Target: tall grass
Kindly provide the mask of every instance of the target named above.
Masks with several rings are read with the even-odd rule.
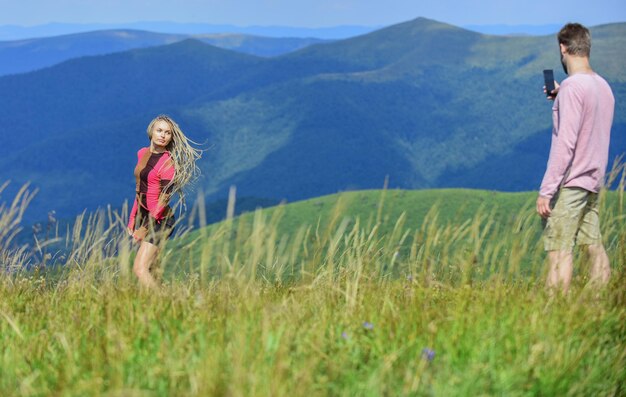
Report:
[[[386,200],[381,197],[375,217],[346,217],[351,194],[342,195],[327,219],[282,232],[279,226],[285,207],[232,219],[180,236],[161,248],[162,289],[155,291],[141,290],[130,272],[134,249],[124,231],[124,215],[109,210],[79,217],[74,226],[33,248],[11,245],[22,214],[32,196],[25,187],[0,213],[2,273],[0,277],[0,388],[4,395],[167,395],[281,396],[286,395],[367,395],[623,395],[626,391],[626,327],[624,178],[618,190],[602,194],[603,233],[613,269],[612,283],[601,292],[587,285],[585,256],[578,254],[576,283],[568,296],[554,298],[544,292],[544,257],[531,202],[504,220],[487,204],[468,219],[446,220],[435,203],[420,224],[407,224],[404,214],[393,220],[384,216]],[[59,252],[44,256],[42,245]]]

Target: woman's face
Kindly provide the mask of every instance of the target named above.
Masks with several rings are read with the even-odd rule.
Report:
[[[151,141],[154,146],[164,148],[168,146],[172,139],[172,130],[169,124],[166,121],[160,120],[153,125]]]

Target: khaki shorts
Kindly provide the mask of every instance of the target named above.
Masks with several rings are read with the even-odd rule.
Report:
[[[553,199],[551,203],[552,210],[550,216],[544,221],[543,242],[546,251],[570,251],[575,244],[584,245],[601,244],[601,238],[599,216],[598,194],[579,188],[563,188]]]

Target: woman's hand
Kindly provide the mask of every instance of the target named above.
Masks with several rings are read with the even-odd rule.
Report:
[[[138,243],[142,242],[143,240],[146,236],[148,232],[148,230],[145,226],[141,226],[133,232],[132,236],[134,240]]]

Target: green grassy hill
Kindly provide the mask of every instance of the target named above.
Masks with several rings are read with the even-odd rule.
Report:
[[[483,277],[509,274],[515,277],[542,274],[545,254],[541,240],[542,221],[535,211],[536,192],[507,193],[464,189],[416,190],[379,190],[346,192],[259,210],[192,231],[170,241],[166,250],[164,266],[167,278],[194,275],[204,280],[223,277],[227,274],[242,272],[271,280],[297,280],[326,271],[338,272],[349,271],[340,264],[362,259],[350,257],[353,248],[367,252],[367,260],[377,258],[383,267],[372,269],[381,276],[395,278],[423,272],[426,265],[436,277],[446,277],[459,271],[467,277]],[[623,222],[626,211],[623,192],[609,191],[601,195],[602,230],[606,247],[613,264],[619,267],[623,260]]]
[[[276,227],[279,234],[295,234],[300,227],[327,228],[334,218],[346,218],[353,224],[358,218],[364,228],[371,228],[379,222],[381,234],[389,234],[400,217],[404,216],[404,227],[412,229],[421,228],[429,212],[438,212],[438,223],[461,225],[466,221],[475,219],[478,214],[492,214],[497,222],[503,224],[511,224],[520,213],[534,206],[536,192],[510,193],[491,191],[464,189],[437,189],[435,190],[372,190],[347,192],[314,198],[283,205],[262,209],[265,219],[277,219]],[[235,223],[244,223],[250,225],[254,222],[255,212],[249,212],[236,218]],[[212,230],[219,228],[221,224],[209,226]],[[191,232],[193,238],[202,231]]]
[[[349,396],[599,395],[622,396],[625,375],[626,283],[626,230],[623,182],[619,194],[601,195],[604,237],[613,270],[606,286],[589,279],[589,261],[577,256],[572,284],[567,294],[545,289],[545,254],[537,241],[537,215],[519,208],[533,201],[532,193],[507,194],[468,190],[348,192],[265,210],[203,229],[164,248],[150,273],[160,278],[162,268],[168,273],[154,289],[141,288],[132,270],[134,248],[121,222],[108,223],[111,212],[94,214],[78,221],[59,254],[49,244],[38,250],[14,249],[8,243],[17,230],[16,214],[28,201],[29,194],[0,209],[0,388],[7,395],[39,396],[43,395],[272,396],[344,395]],[[380,209],[380,223],[356,224],[356,216],[376,220]],[[440,212],[423,216],[431,204],[439,202]],[[406,209],[407,221],[400,225],[393,218]],[[302,229],[302,225],[319,223],[319,227]]]

